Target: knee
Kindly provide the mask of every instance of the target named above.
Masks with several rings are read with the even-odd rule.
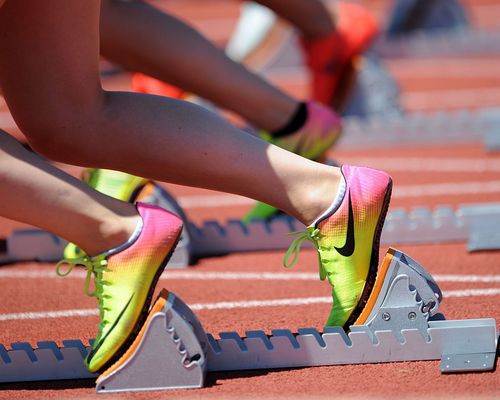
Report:
[[[90,133],[94,133],[98,124],[98,116],[101,111],[100,99],[96,99],[91,102],[77,106],[67,103],[54,104],[43,107],[43,112],[33,112],[26,116],[26,113],[16,116],[16,121],[28,140],[32,148],[47,158],[57,161],[73,163],[86,146],[86,142]]]

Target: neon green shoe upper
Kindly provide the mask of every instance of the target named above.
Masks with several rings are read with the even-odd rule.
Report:
[[[341,121],[337,114],[327,107],[318,103],[310,102],[307,105],[308,117],[304,126],[298,131],[292,134],[276,138],[266,132],[261,132],[260,137],[266,141],[311,160],[318,160],[322,158],[329,148],[333,146],[341,135]],[[268,220],[277,214],[279,210],[263,203],[257,203],[255,207],[243,218],[243,222],[247,223],[253,220],[264,219]]]
[[[146,179],[121,172],[112,170],[98,169],[89,168],[84,171],[82,175],[82,180],[95,189],[102,193],[120,200],[128,202],[133,202],[141,188],[145,186],[149,181]],[[73,243],[69,243],[64,250],[64,258],[68,259],[82,257],[86,256],[85,252]]]
[[[383,172],[368,168],[344,166],[342,170],[346,185],[346,190],[338,208],[328,210],[303,232],[303,236],[295,239],[286,254],[284,261],[285,267],[290,267],[296,262],[301,244],[306,240],[312,241],[319,254],[320,279],[327,279],[333,287],[333,306],[326,326],[343,326],[348,329],[361,313],[373,287],[378,269],[378,257],[380,237],[390,199],[392,184],[390,176]]]
[[[253,207],[246,215],[242,220],[243,224],[247,224],[253,221],[260,220],[269,220],[278,214],[279,210],[274,207],[262,202],[257,202]]]
[[[90,186],[102,193],[120,200],[128,202],[132,202],[137,194],[137,192],[150,180],[118,171],[101,169],[87,169],[84,173],[82,179]]]
[[[75,265],[81,265],[87,269],[87,276],[85,284],[85,291],[88,295],[97,297],[100,317],[97,336],[85,363],[89,371],[95,372],[106,368],[124,353],[137,334],[147,314],[153,292],[157,281],[175,247],[182,230],[182,220],[172,213],[155,206],[138,203],[137,208],[142,218],[143,226],[130,241],[119,247],[94,257],[87,256],[74,259],[63,259],[57,266],[57,274],[64,277],[71,272]],[[91,292],[89,288],[92,276],[94,277],[95,291]],[[64,271],[62,265],[68,265],[68,269]]]

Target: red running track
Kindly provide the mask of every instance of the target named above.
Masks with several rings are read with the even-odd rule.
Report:
[[[209,387],[196,391],[157,392],[138,394],[120,394],[120,398],[313,398],[331,397],[354,398],[500,398],[500,374],[496,372],[479,374],[440,375],[437,361],[390,364],[324,367],[271,371],[255,371],[209,375]],[[486,153],[480,142],[466,145],[347,151],[332,150],[331,156],[345,163],[362,163],[387,169],[394,177],[395,187],[392,207],[406,207],[467,204],[482,202],[500,202],[500,153]],[[56,278],[53,264],[24,263],[0,268],[0,342],[78,339],[87,340],[95,335],[97,317],[93,313],[95,301],[83,295],[83,281],[79,278]],[[467,253],[464,243],[399,247],[429,269],[431,273],[441,278],[440,285],[449,296],[441,306],[448,319],[493,317],[500,321],[500,252]],[[470,60],[466,58],[441,60],[437,64],[430,60],[392,60],[388,67],[403,87],[403,102],[409,110],[418,109],[433,110],[452,107],[440,107],[446,95],[422,99],[422,93],[451,93],[464,90],[480,94],[463,101],[468,108],[500,104],[500,95],[485,99],[480,90],[500,88],[497,71],[500,64],[500,56]],[[191,304],[259,300],[288,299],[328,296],[331,288],[318,280],[203,280],[195,276],[190,279],[167,278],[159,286],[166,286]],[[314,327],[320,329],[329,312],[328,304],[305,306],[256,307],[198,311],[198,315],[208,332],[264,329]],[[161,4],[185,16],[220,43],[226,38],[237,14],[237,3],[230,0],[203,2],[172,0]],[[249,207],[249,203],[235,204],[235,197],[204,190],[167,185],[170,190],[189,206],[186,211],[194,221],[241,217]],[[282,252],[255,252],[201,260],[191,271],[199,273],[218,272],[283,272],[281,266]],[[91,380],[0,385],[0,398],[96,398]],[[500,1],[467,1],[478,26],[499,29]],[[89,310],[89,316],[27,319],[26,312]],[[303,250],[299,263],[289,274],[317,271],[316,256],[312,251]],[[291,85],[287,82],[277,80],[285,89],[305,94],[304,81]],[[373,1],[368,4],[382,17],[387,9],[387,1]],[[127,76],[104,82],[109,87],[127,88]],[[1,219],[0,234],[5,235],[20,224]],[[5,107],[0,105],[0,124],[8,118]],[[209,196],[212,207],[206,207],[206,197],[200,203],[200,196]],[[78,174],[78,168],[63,166],[69,172]],[[444,276],[451,274],[461,277],[464,281]],[[473,295],[467,295],[469,289],[474,289]],[[42,276],[32,276],[37,270]]]

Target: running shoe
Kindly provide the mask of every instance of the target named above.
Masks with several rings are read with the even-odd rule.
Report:
[[[132,203],[136,201],[141,190],[150,182],[149,180],[118,171],[101,169],[87,168],[82,174],[82,180],[90,186],[100,192],[120,200]],[[72,243],[68,243],[64,250],[64,258],[76,258],[86,256],[85,252],[76,245]]]
[[[344,165],[341,169],[346,189],[340,196],[341,202],[335,204],[302,232],[292,232],[292,234],[302,233],[302,236],[295,239],[286,254],[284,260],[285,267],[291,267],[296,262],[302,241],[308,240],[313,243],[319,253],[319,268],[321,281],[327,278],[332,287],[333,306],[326,326],[343,326],[346,330],[353,324],[361,313],[372,290],[377,275],[380,238],[391,195],[392,181],[389,175],[384,172],[364,167],[354,167]]]
[[[339,116],[329,108],[321,104],[314,102],[307,103],[308,118],[304,126],[295,133],[281,137],[275,138],[266,132],[261,132],[261,138],[268,142],[312,160],[317,160],[324,156],[328,149],[333,146],[340,136],[341,132],[341,121]],[[266,204],[258,202],[243,219],[243,223],[248,223],[254,220],[268,220],[277,215],[279,210]]]
[[[369,47],[379,30],[377,21],[366,8],[357,4],[338,2],[336,9],[336,30],[328,36],[316,39],[302,39],[301,43],[305,54],[305,61],[311,73],[311,94],[312,98],[324,104],[331,105],[336,97],[343,81],[352,71],[352,63],[355,58],[360,55]]]
[[[85,283],[85,294],[97,297],[100,316],[97,336],[90,352],[85,360],[85,364],[90,372],[96,372],[108,367],[122,355],[138,333],[147,315],[151,300],[157,281],[175,248],[182,230],[182,220],[172,213],[155,206],[138,203],[137,208],[142,220],[142,225],[128,242],[117,248],[93,257],[86,256],[74,259],[64,259],[57,264],[57,273],[61,276],[67,276],[77,264],[87,268],[87,277]],[[93,292],[88,288],[93,274],[95,290]]]
[[[169,97],[178,99],[182,99],[186,93],[181,89],[179,88],[144,74],[140,73],[133,73],[131,80],[132,90],[135,92],[144,93]]]
[[[150,180],[122,172],[113,170],[99,169],[86,169],[82,175],[82,180],[90,186],[100,192],[120,200],[128,202],[133,202],[142,188],[150,181]]]

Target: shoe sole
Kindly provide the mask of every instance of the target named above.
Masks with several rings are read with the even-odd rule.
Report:
[[[364,309],[372,291],[378,274],[379,257],[380,239],[384,223],[388,210],[392,192],[392,179],[390,179],[385,193],[383,207],[376,228],[373,243],[369,269],[366,282],[359,301],[355,308],[342,328],[347,331],[351,325],[353,325],[358,319]]]
[[[150,287],[148,294],[138,319],[132,331],[124,342],[110,359],[101,367],[95,372],[101,373],[107,370],[119,360],[133,343],[136,338],[139,334],[148,316],[153,295],[160,277],[174,252],[181,237],[183,229],[181,229],[173,245],[171,250],[160,265],[156,272]]]

